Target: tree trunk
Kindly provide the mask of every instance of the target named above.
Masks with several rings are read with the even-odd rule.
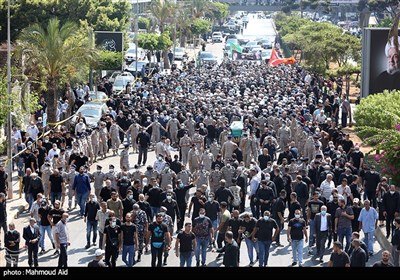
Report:
[[[168,56],[168,52],[169,51],[166,50],[162,51],[163,60],[164,64],[164,69],[170,69],[170,65]]]
[[[54,127],[54,125],[57,121],[56,115],[57,111],[57,99],[56,86],[56,82],[55,78],[51,77],[50,76],[47,80],[47,86],[48,90],[46,95],[45,96],[45,100],[47,104],[47,123],[50,127]],[[71,107],[74,104],[70,104]]]

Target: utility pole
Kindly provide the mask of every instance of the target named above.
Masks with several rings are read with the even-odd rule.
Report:
[[[136,0],[136,6],[135,23],[135,42],[136,48],[135,53],[136,58],[135,59],[135,75],[138,76],[138,22],[139,6],[139,2],[140,1]]]
[[[89,85],[90,91],[94,90],[93,85],[93,69],[91,65],[90,64],[89,81]],[[92,27],[89,27],[88,34],[89,38],[89,42],[90,48],[93,48],[93,31]]]
[[[8,104],[9,110],[8,108],[7,119],[7,154],[8,162],[7,166],[8,170],[8,175],[7,179],[8,187],[8,193],[7,195],[8,199],[13,199],[12,172],[12,136],[11,138],[12,132],[12,109],[11,86],[11,44],[10,11],[10,0],[8,0],[7,3],[7,86]]]

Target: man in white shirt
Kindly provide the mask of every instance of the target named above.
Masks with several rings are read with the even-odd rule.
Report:
[[[327,238],[329,235],[331,230],[332,222],[331,215],[327,212],[327,208],[325,205],[321,207],[321,212],[316,214],[314,220],[315,225],[316,241],[317,250],[316,257],[320,257],[320,262],[323,263],[323,257],[325,250],[325,246]]]
[[[320,187],[321,191],[321,196],[325,198],[327,200],[329,200],[330,197],[332,192],[335,187],[335,185],[332,179],[333,179],[333,175],[331,174],[327,174],[326,179],[322,182]]]
[[[50,161],[54,158],[54,155],[60,155],[60,149],[58,149],[57,144],[53,144],[52,146],[52,150],[51,148],[48,153],[48,157]]]
[[[250,169],[250,171],[251,180],[250,181],[250,191],[249,195],[250,203],[250,207],[254,218],[258,219],[260,215],[259,205],[257,201],[256,200],[256,192],[259,186],[261,181],[260,168],[256,166]]]
[[[35,125],[33,121],[31,121],[29,126],[27,127],[26,132],[29,133],[30,137],[35,141],[37,139],[39,132],[39,130],[36,125]]]

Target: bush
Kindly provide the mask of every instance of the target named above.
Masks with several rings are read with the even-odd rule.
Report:
[[[356,120],[356,130],[358,135],[368,144],[374,147],[375,159],[380,166],[383,166],[382,170],[382,174],[393,178],[394,184],[400,184],[400,91],[394,91],[390,92],[386,91],[384,93],[371,95],[361,101],[357,108],[355,116]]]
[[[121,52],[101,51],[99,53],[100,57],[99,66],[98,64],[98,69],[107,70],[120,70],[122,67],[122,56]]]
[[[355,118],[357,127],[364,127],[364,126],[377,128],[380,129],[392,129],[396,124],[400,122],[400,91],[394,91],[390,92],[386,91],[384,93],[378,94],[370,95],[366,98],[361,99],[360,105],[358,105],[355,114]]]

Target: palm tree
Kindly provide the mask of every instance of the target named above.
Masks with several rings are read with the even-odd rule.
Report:
[[[208,13],[212,11],[212,5],[210,1],[208,0],[191,0],[190,4],[191,14],[193,17],[197,18],[201,18],[205,16]]]
[[[57,89],[61,77],[67,74],[68,69],[73,69],[86,63],[94,62],[97,57],[97,51],[89,45],[88,40],[75,39],[78,33],[78,26],[72,22],[67,22],[61,26],[58,18],[50,19],[45,29],[37,23],[25,28],[21,33],[19,37],[19,46],[26,56],[26,63],[29,65],[36,65],[44,74],[47,91],[45,95],[45,99],[48,106],[47,113],[47,121],[50,126],[56,123],[57,101],[58,98]]]
[[[165,28],[168,23],[172,23],[174,20],[174,14],[176,10],[173,3],[167,0],[152,0],[150,4],[150,11],[152,15],[156,20],[160,33],[163,33],[165,30]],[[165,70],[170,68],[168,56],[168,50],[163,50],[162,53],[164,65]]]

